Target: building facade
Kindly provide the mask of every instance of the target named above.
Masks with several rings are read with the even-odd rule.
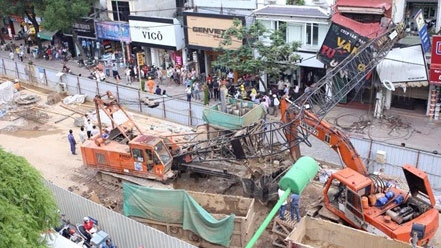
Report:
[[[289,81],[292,87],[302,90],[319,80],[326,72],[325,65],[315,58],[317,54],[329,28],[330,22],[330,16],[329,9],[311,6],[280,6],[270,5],[254,11],[255,19],[265,25],[268,30],[278,30],[282,25],[286,25],[286,42],[300,42],[301,46],[298,50],[297,54],[300,58],[297,71],[290,75],[279,75]]]

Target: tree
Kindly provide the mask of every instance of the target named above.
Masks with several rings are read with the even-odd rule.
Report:
[[[77,33],[72,29],[72,25],[76,22],[82,17],[88,17],[91,12],[94,1],[92,0],[43,0],[45,4],[43,6],[45,7],[40,9],[44,18],[43,23],[44,27],[50,31],[61,30],[65,33],[72,32],[72,37],[75,43],[80,50],[81,55],[84,60],[84,54],[85,54],[79,41]]]
[[[81,17],[87,17],[91,10],[94,0],[16,0],[11,2],[11,0],[0,0],[0,14],[7,15],[11,15],[26,16],[32,24],[36,33],[36,41],[39,48],[41,51],[41,41],[38,36],[40,29],[40,25],[43,25],[45,29],[50,31],[61,30],[65,32],[69,32],[72,31],[72,25]],[[76,32],[72,32],[74,41],[80,49],[82,55],[84,53],[82,47],[79,43]],[[37,22],[37,17],[42,17],[44,21],[40,24]]]
[[[11,15],[26,16],[33,26],[35,30],[36,39],[38,47],[41,49],[41,41],[38,37],[39,30],[40,26],[38,22],[35,7],[36,5],[40,8],[44,8],[43,0],[16,0],[11,2],[11,0],[0,0],[0,12],[3,16],[7,15]]]
[[[304,0],[286,0],[286,4],[289,5],[305,5]]]
[[[45,247],[45,245],[39,243],[41,233],[59,224],[58,208],[51,192],[43,184],[42,178],[38,171],[33,167],[22,157],[15,156],[0,149],[0,189],[0,247]]]
[[[297,68],[296,61],[300,58],[295,53],[300,45],[298,42],[292,42],[286,43],[285,36],[286,25],[281,25],[280,29],[272,31],[268,30],[261,22],[257,21],[252,24],[249,28],[243,26],[241,20],[235,19],[232,26],[223,33],[221,42],[217,50],[221,52],[214,65],[228,68],[246,74],[254,75],[258,77],[262,72],[266,72],[274,77],[278,77],[281,73],[290,74]],[[243,40],[243,44],[237,49],[228,49],[233,43],[238,41]]]

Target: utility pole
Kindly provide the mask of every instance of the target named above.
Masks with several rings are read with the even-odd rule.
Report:
[[[118,0],[115,1],[116,5],[117,17],[119,28],[120,34],[120,38],[122,35],[121,28],[120,17]],[[122,55],[124,67],[126,64],[125,49],[123,40],[121,40]]]

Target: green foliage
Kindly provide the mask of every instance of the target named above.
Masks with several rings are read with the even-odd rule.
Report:
[[[304,0],[286,0],[286,4],[289,5],[305,5],[305,4]]]
[[[59,223],[57,206],[52,194],[44,185],[41,176],[37,170],[33,167],[22,157],[15,156],[0,149],[0,186],[0,247],[46,247],[42,244],[39,244],[40,234]]]
[[[72,24],[76,22],[81,17],[86,17],[89,15],[93,1],[91,0],[43,0],[45,8],[38,8],[39,12],[41,12],[44,19],[42,25],[48,30],[54,31],[57,30],[61,30],[65,32],[69,32],[71,30]]]
[[[214,65],[226,67],[245,74],[259,75],[263,71],[271,75],[279,75],[282,73],[289,74],[298,67],[294,62],[300,57],[295,54],[301,43],[295,42],[285,43],[285,31],[286,27],[282,24],[279,30],[271,31],[267,29],[261,22],[257,21],[248,28],[243,26],[240,20],[234,19],[233,26],[225,31],[222,36],[223,40],[220,44],[218,49],[221,53]],[[228,46],[234,42],[233,36],[244,41],[243,45],[236,50],[229,50]]]

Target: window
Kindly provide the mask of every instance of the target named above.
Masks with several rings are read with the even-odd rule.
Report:
[[[106,157],[105,155],[100,153],[96,153],[96,159],[98,164],[107,164]]]
[[[319,26],[318,24],[314,23],[306,23],[306,45],[318,45]]]
[[[144,162],[143,153],[142,155],[142,150],[138,149],[133,149],[132,151],[133,155],[133,159],[134,158],[136,162]]]
[[[158,142],[155,146],[154,151],[155,149],[155,158],[159,157],[162,161],[164,164],[164,165],[168,163],[172,158],[170,154],[165,146],[163,142]]]
[[[113,20],[116,21],[128,21],[128,17],[130,14],[129,2],[119,1],[112,1],[112,6]]]

